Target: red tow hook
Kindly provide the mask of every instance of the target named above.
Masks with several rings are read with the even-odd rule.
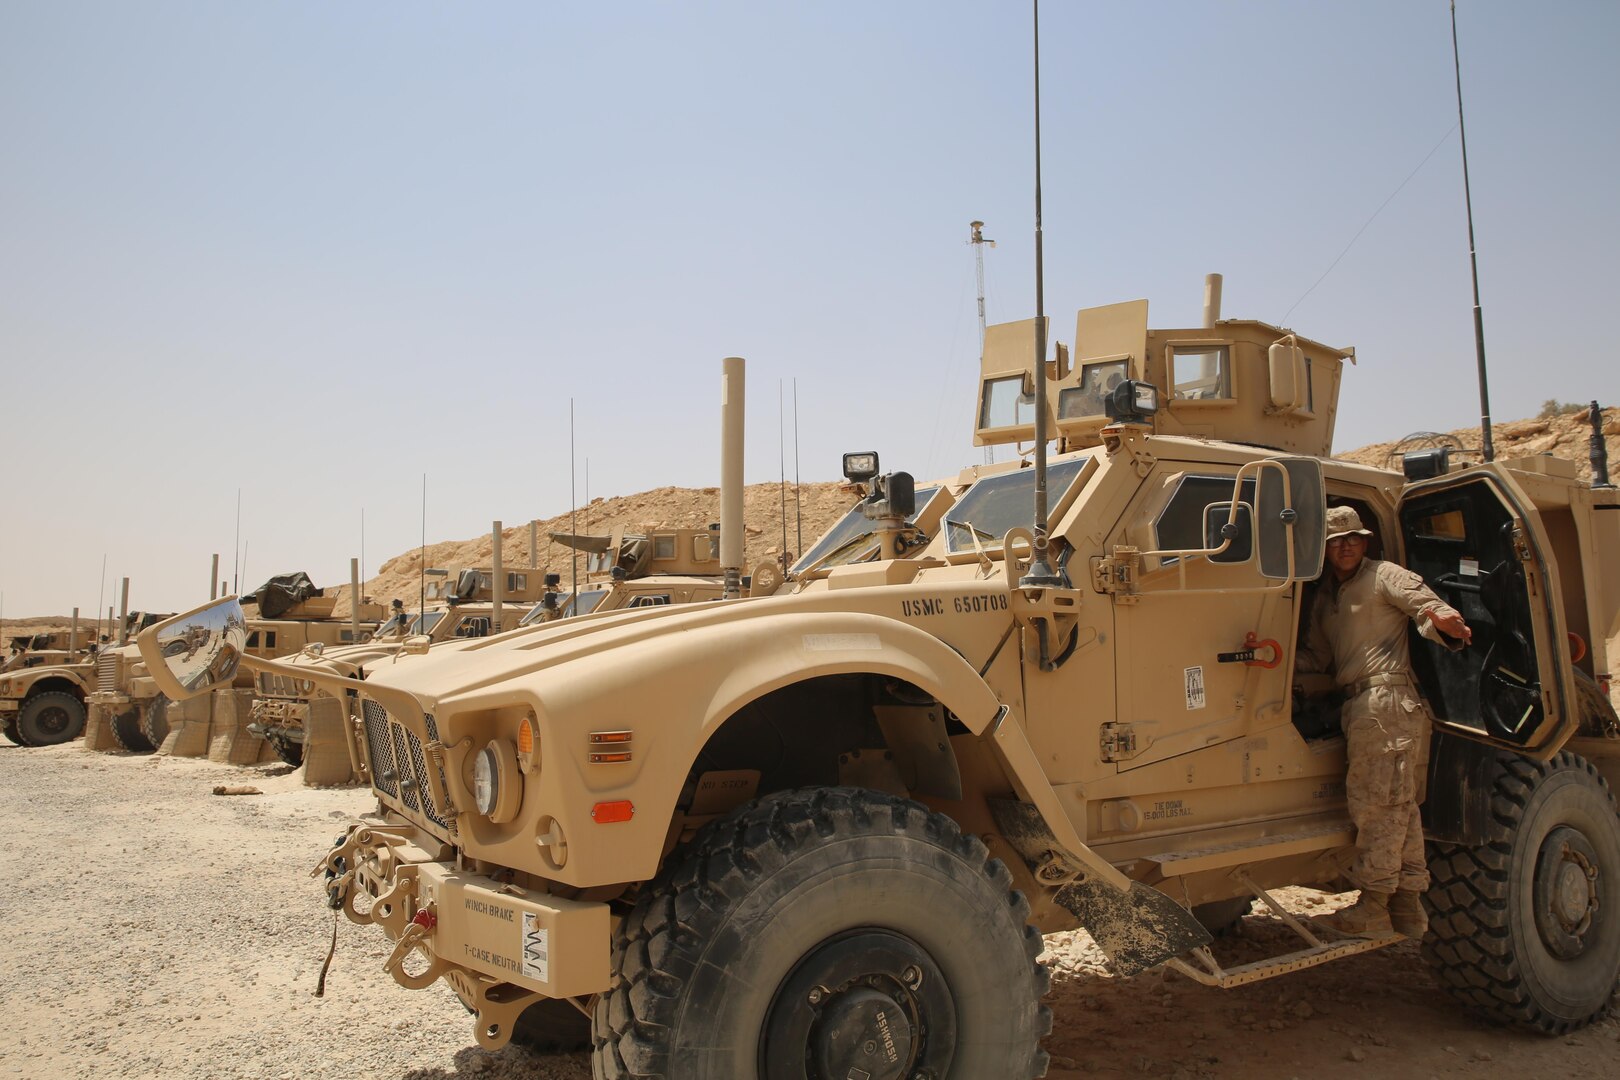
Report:
[[[1258,639],[1257,634],[1251,631],[1246,634],[1244,648],[1238,651],[1218,653],[1217,658],[1220,663],[1238,663],[1270,669],[1279,666],[1284,653],[1278,642],[1272,639]],[[1270,659],[1259,659],[1258,652],[1263,649],[1270,651]]]
[[[430,932],[436,927],[437,919],[435,914],[432,910],[424,908],[418,911],[411,921],[415,925],[422,928],[423,932]]]

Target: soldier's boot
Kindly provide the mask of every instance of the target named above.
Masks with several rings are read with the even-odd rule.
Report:
[[[1346,935],[1366,937],[1375,937],[1393,933],[1390,909],[1390,894],[1363,889],[1356,903],[1349,907],[1322,917],[1318,921],[1330,928]]]
[[[1421,898],[1422,894],[1418,891],[1402,889],[1389,898],[1388,907],[1388,915],[1394,931],[1415,940],[1422,938],[1427,931],[1428,922]]]

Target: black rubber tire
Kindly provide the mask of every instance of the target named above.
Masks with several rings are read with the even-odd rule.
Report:
[[[591,1047],[591,1020],[570,1002],[557,999],[542,999],[527,1007],[513,1026],[511,1042],[537,1052],[572,1052]]]
[[[300,767],[304,761],[303,743],[272,734],[265,736],[267,742],[282,762],[294,768]],[[578,1009],[569,1006],[569,1011],[582,1020],[583,1016]],[[533,1010],[533,1005],[524,1015]]]
[[[132,703],[126,712],[108,717],[108,727],[115,740],[124,750],[136,753],[149,753],[156,750],[142,730],[141,710]]]
[[[158,695],[141,714],[141,731],[154,750],[161,747],[170,732],[170,725],[167,718],[167,712],[170,702],[164,695]]]
[[[1518,1025],[1548,1034],[1564,1034],[1607,1016],[1620,988],[1620,819],[1606,782],[1586,760],[1565,752],[1542,764],[1503,751],[1498,757],[1491,792],[1491,823],[1488,841],[1476,847],[1430,843],[1431,888],[1424,898],[1431,925],[1421,950],[1444,988],[1457,999],[1493,1022]],[[1588,889],[1598,900],[1581,951],[1567,959],[1557,956],[1537,924],[1537,881],[1543,847],[1556,829],[1577,832],[1591,851],[1596,880]]]
[[[64,691],[49,691],[34,694],[25,699],[17,715],[17,739],[23,746],[38,747],[65,743],[82,734],[86,718],[85,706],[74,694]]]
[[[0,730],[13,744],[23,745],[18,726],[18,712],[6,712],[0,722]]]
[[[1045,1075],[1047,1055],[1038,1042],[1051,1028],[1051,1011],[1040,1002],[1048,987],[1048,972],[1036,962],[1043,941],[1028,923],[1029,907],[1004,865],[950,819],[913,801],[860,788],[819,788],[775,793],[731,812],[673,855],[614,933],[614,988],[598,998],[593,1022],[594,1074],[599,1080],[727,1080],[759,1074],[768,1024],[809,1012],[805,999],[775,999],[787,980],[855,935],[889,935],[932,963],[952,1010],[922,1015],[922,1029],[936,1034],[925,1053],[952,1053],[948,1076],[1021,1080]],[[949,1051],[937,1032],[955,1030]]]
[[[1238,897],[1227,900],[1212,902],[1195,906],[1191,909],[1194,917],[1214,938],[1223,938],[1234,930],[1251,911],[1255,897]]]

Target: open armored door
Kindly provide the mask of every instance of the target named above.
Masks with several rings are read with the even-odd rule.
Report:
[[[1538,520],[1524,509],[1532,505],[1507,475],[1491,472],[1440,478],[1408,487],[1398,509],[1407,567],[1421,575],[1440,597],[1463,613],[1473,632],[1473,643],[1459,653],[1413,636],[1413,667],[1442,727],[1461,736],[1539,758],[1550,756],[1580,721],[1571,694],[1557,572],[1547,555],[1551,548]]]

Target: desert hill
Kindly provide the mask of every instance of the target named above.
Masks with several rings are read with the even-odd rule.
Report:
[[[549,531],[606,534],[617,524],[632,532],[645,527],[702,527],[719,519],[719,489],[663,487],[631,495],[595,499],[575,516],[565,513],[539,520],[538,568],[558,572],[568,582],[570,551],[547,541]],[[1495,450],[1499,459],[1550,453],[1575,462],[1583,480],[1589,479],[1589,425],[1585,410],[1547,417],[1504,422],[1494,425]],[[787,548],[796,557],[853,504],[853,497],[836,482],[806,483],[800,488],[797,510],[791,486],[786,495]],[[746,551],[745,572],[780,553],[783,536],[783,494],[777,482],[749,485],[745,491]],[[1477,452],[1481,439],[1478,427],[1442,433],[1427,433],[1338,453],[1337,458],[1385,468],[1399,468],[1399,451],[1443,444]],[[397,598],[415,607],[424,553],[414,548],[389,559],[362,587],[362,593],[383,604]],[[439,541],[425,548],[426,567],[449,569],[490,565],[492,540],[488,534],[467,539]],[[529,525],[525,522],[503,530],[503,561],[511,570],[529,567]],[[1620,482],[1620,408],[1605,409],[1603,427],[1613,478]],[[67,627],[65,616],[5,620],[6,635]],[[348,615],[347,583],[317,582],[339,597],[337,616]]]

